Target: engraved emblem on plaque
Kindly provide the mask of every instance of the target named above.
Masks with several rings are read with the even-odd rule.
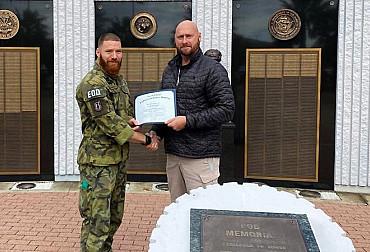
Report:
[[[137,38],[140,39],[148,39],[150,38],[156,33],[157,29],[157,25],[156,20],[153,15],[147,12],[141,12],[139,13],[138,13],[131,19],[130,26],[131,33]]]
[[[301,20],[298,14],[294,11],[290,9],[281,9],[283,10],[276,11],[269,20],[268,27],[269,31],[274,38],[281,40],[288,40],[293,38],[299,33],[301,26]]]
[[[17,33],[19,29],[19,21],[17,17],[12,11],[8,10],[0,10],[0,39],[9,39],[15,36]]]

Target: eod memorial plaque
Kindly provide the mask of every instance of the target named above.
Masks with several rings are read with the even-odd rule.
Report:
[[[306,214],[274,213],[258,212],[236,211],[201,209],[191,209],[190,214],[190,244],[191,252],[276,252],[316,252],[320,251],[308,220]]]

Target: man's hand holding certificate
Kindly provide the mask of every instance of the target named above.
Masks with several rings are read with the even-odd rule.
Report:
[[[158,90],[147,92],[140,94],[135,97],[135,117],[139,125],[148,124],[153,124],[164,123],[168,120],[176,116],[176,93],[175,89],[166,89],[162,90]]]

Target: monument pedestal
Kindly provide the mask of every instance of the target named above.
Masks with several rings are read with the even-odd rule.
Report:
[[[157,226],[153,230],[150,239],[149,252],[187,252],[191,251],[190,230],[190,209],[201,209],[271,213],[284,214],[303,214],[307,216],[310,225],[318,246],[321,252],[351,252],[355,251],[354,247],[351,240],[345,236],[343,229],[321,210],[315,208],[314,204],[302,198],[298,198],[294,195],[265,185],[260,186],[252,183],[245,183],[241,185],[234,183],[226,183],[221,186],[219,184],[193,190],[188,194],[183,195],[164,209],[164,213],[160,217],[157,222]]]

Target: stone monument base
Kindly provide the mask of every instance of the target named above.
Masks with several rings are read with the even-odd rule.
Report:
[[[190,215],[191,209],[201,209],[235,211],[241,211],[278,214],[289,214],[306,215],[311,227],[318,246],[321,252],[351,252],[356,251],[351,240],[345,236],[343,229],[321,210],[315,208],[315,205],[303,198],[298,198],[294,195],[290,193],[278,190],[272,187],[250,183],[245,183],[241,185],[234,183],[226,183],[221,186],[219,184],[193,190],[188,194],[183,195],[164,209],[164,213],[160,217],[157,222],[157,226],[153,230],[150,239],[149,252],[183,252],[196,251],[191,249],[190,222],[191,224]],[[285,251],[280,249],[275,251]]]

